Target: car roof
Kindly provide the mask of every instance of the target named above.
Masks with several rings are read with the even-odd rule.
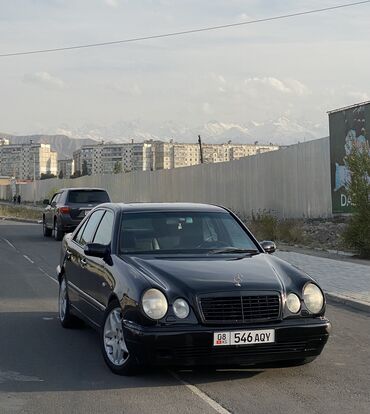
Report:
[[[107,207],[111,208],[115,210],[119,210],[129,212],[142,212],[171,211],[212,212],[224,212],[227,210],[220,206],[213,205],[209,204],[193,203],[182,203],[178,202],[168,203],[141,203],[105,203],[98,206],[101,207]]]
[[[70,188],[63,188],[59,190],[59,192],[64,191],[72,191],[70,190],[85,191],[89,190],[96,191],[103,191],[107,192],[104,188],[100,188],[82,187],[72,187]]]

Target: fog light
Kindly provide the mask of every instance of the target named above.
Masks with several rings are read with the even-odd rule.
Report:
[[[185,299],[184,299],[178,298],[180,299],[176,299],[173,304],[173,309],[176,316],[181,319],[185,319],[189,314],[190,311],[189,306]]]
[[[289,293],[287,297],[286,303],[288,310],[292,313],[298,313],[301,307],[301,303],[299,298],[296,294],[292,293]]]

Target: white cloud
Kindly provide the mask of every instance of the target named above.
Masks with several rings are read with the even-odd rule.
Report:
[[[254,77],[245,79],[244,84],[248,86],[251,85],[259,85],[266,86],[277,91],[281,93],[288,94],[292,94],[300,96],[310,93],[308,88],[301,82],[297,80],[293,79],[281,80],[274,77]]]
[[[24,82],[47,88],[54,89],[62,89],[65,85],[62,79],[59,78],[54,76],[47,72],[41,71],[42,72],[29,73],[24,75],[23,80]]]

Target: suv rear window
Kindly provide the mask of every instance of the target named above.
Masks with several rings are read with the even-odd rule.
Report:
[[[67,203],[101,203],[110,202],[109,197],[106,191],[100,190],[71,190],[73,191],[69,191],[68,196]]]

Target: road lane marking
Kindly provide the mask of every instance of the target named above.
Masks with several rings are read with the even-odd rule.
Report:
[[[2,239],[11,247],[16,250],[16,248],[10,241],[5,238]]]
[[[34,264],[34,261],[27,256],[28,255],[23,255],[23,257],[31,263]]]
[[[217,402],[211,398],[206,394],[194,385],[189,383],[186,381],[180,378],[178,375],[171,371],[169,371],[171,375],[181,383],[187,387],[192,392],[200,398],[215,410],[217,413],[222,414],[231,414],[231,412],[226,409]]]
[[[59,282],[54,278],[48,274],[45,270],[40,267],[37,268],[46,276],[54,282],[54,283],[59,284]]]
[[[32,376],[24,375],[18,372],[14,371],[1,371],[0,369],[0,383],[3,383],[7,381],[11,381],[30,382],[43,382],[43,380],[35,376]]]

